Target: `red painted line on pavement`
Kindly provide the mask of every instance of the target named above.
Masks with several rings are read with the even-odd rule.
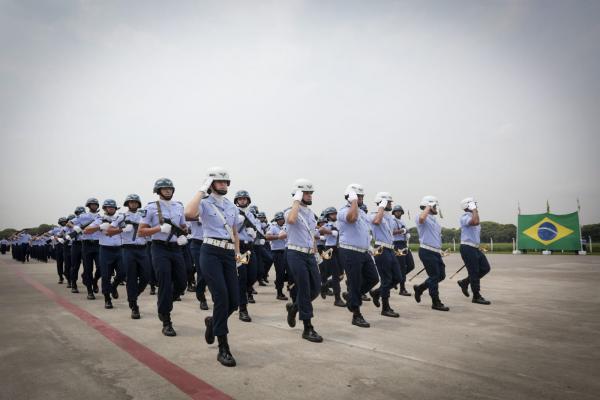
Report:
[[[231,399],[231,397],[222,392],[151,350],[90,313],[77,306],[22,272],[15,269],[16,274],[36,289],[95,329],[112,342],[185,393],[193,399],[214,399],[218,400]]]

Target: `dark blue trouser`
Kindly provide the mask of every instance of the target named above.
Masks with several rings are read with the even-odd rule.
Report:
[[[275,280],[275,287],[278,292],[282,291],[284,283],[288,281],[288,276],[286,266],[286,262],[285,257],[284,250],[272,250],[273,261],[274,263],[276,275]]]
[[[348,288],[348,306],[351,311],[357,311],[362,304],[362,295],[367,293],[380,281],[377,272],[372,256],[369,253],[339,248],[340,263],[346,272]]]
[[[71,282],[71,246],[66,244],[66,241],[64,245],[63,243],[63,249],[64,271],[64,275],[69,283],[70,282]]]
[[[200,260],[199,264],[204,278],[211,293],[214,305],[213,310],[213,332],[215,336],[223,336],[229,333],[227,322],[229,316],[239,307],[239,298],[240,292],[234,251],[221,248],[216,246],[203,244],[200,249]]]
[[[256,281],[256,256],[254,253],[252,244],[245,244],[240,242],[240,253],[244,253],[249,250],[251,251],[251,256],[248,264],[237,267],[238,280],[239,286],[239,304],[243,306],[248,304],[248,294],[251,294],[252,290],[252,286]],[[254,279],[254,281],[250,280]]]
[[[99,260],[102,282],[102,293],[105,295],[110,293],[114,285],[116,288],[125,278],[125,272],[121,265],[122,264],[121,253],[121,246],[99,246],[99,255],[98,260]],[[116,274],[114,284],[110,283],[114,271]]]
[[[101,278],[101,270],[99,262],[99,244],[95,243],[85,242],[84,240],[82,247],[82,253],[83,271],[82,280],[84,285],[88,288],[88,292],[92,292],[92,287],[93,279]],[[94,263],[96,267],[95,274],[94,272]]]
[[[382,253],[378,256],[375,257],[376,266],[382,283],[378,289],[379,293],[382,298],[389,298],[391,289],[399,283],[400,283],[402,275],[397,258],[392,249],[384,248]]]
[[[430,296],[434,297],[439,295],[438,284],[445,279],[445,265],[440,254],[430,250],[422,248],[419,249],[419,257],[425,268],[428,278],[421,284],[428,288]]]
[[[322,264],[324,273],[322,277],[322,283],[325,283],[330,276],[330,286],[335,294],[339,294],[341,290],[340,287],[340,282],[343,274],[339,259],[338,248],[335,246],[326,246],[324,250],[328,250],[333,247],[332,257],[328,260],[324,260]]]
[[[81,241],[73,241],[71,247],[71,273],[70,275],[72,284],[76,284],[78,280],[79,276],[79,272],[82,260],[82,245]]]
[[[168,314],[172,311],[174,298],[182,294],[186,287],[186,274],[183,256],[180,247],[174,241],[168,244],[158,241],[153,241],[151,249],[152,253],[152,262],[158,282],[158,290],[157,305],[159,314]]]
[[[273,262],[273,257],[270,252],[266,245],[255,245],[254,250],[257,256],[257,273],[258,279],[263,280],[268,279],[268,273]]]
[[[124,245],[122,249],[122,260],[123,266],[122,270],[126,272],[127,282],[126,280],[127,298],[129,303],[136,302],[138,297],[145,289],[150,279],[150,268],[151,268],[145,245],[141,245],[137,247]]]
[[[196,296],[199,301],[205,300],[205,290],[207,285],[202,273],[200,257],[201,253],[201,249],[203,245],[203,240],[196,240],[192,239],[192,242],[190,248],[197,275],[196,280]]]
[[[406,280],[406,277],[415,267],[413,256],[409,248],[405,256],[397,256],[398,261],[400,266],[400,269],[402,274],[400,283],[404,284]],[[406,241],[394,241],[394,246],[395,250],[408,248]]]
[[[188,242],[185,246],[181,246],[182,254],[183,254],[184,262],[186,270],[186,281],[188,285],[192,283],[193,279],[194,271],[193,259],[190,248],[191,244]]]
[[[156,286],[157,284],[156,274],[153,265],[151,248],[152,244],[151,240],[146,243],[146,252],[148,259],[148,260],[150,267],[150,271],[149,284],[152,286]]]
[[[288,249],[287,252],[287,262],[294,279],[295,285],[295,296],[293,298],[294,302],[298,308],[300,320],[310,320],[313,316],[313,311],[312,302],[319,294],[321,286],[321,278],[315,257],[314,255]]]
[[[55,256],[57,268],[57,273],[60,279],[62,279],[65,274],[64,267],[64,256],[63,245],[59,243],[55,245]]]
[[[461,256],[465,264],[468,271],[468,278],[474,295],[479,294],[480,290],[480,279],[484,277],[491,269],[487,258],[481,250],[470,246],[461,244],[460,249]]]

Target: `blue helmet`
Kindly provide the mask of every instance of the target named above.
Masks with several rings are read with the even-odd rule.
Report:
[[[120,207],[117,207],[116,201],[112,199],[108,199],[104,200],[104,201],[102,205],[103,210],[104,209],[108,207],[111,207],[117,209]]]
[[[74,210],[75,215],[79,215],[83,213],[85,213],[85,208],[82,206],[78,206],[77,208],[76,206],[75,212]]]
[[[68,219],[64,217],[60,217],[58,220],[58,224],[61,225],[66,224],[67,220]]]
[[[157,193],[158,194],[159,189],[164,188],[171,188],[174,192],[175,188],[173,183],[170,179],[166,178],[160,178],[154,183],[153,193]]]
[[[127,207],[128,207],[128,203],[131,201],[135,201],[138,202],[139,207],[143,206],[140,198],[137,194],[129,194],[126,198],[123,205]]]
[[[256,216],[259,212],[258,207],[255,205],[253,205],[248,208],[250,212]]]
[[[323,211],[322,215],[326,217],[331,214],[337,213],[337,211],[335,207],[328,207]]]
[[[265,212],[259,212],[256,214],[257,218],[266,218],[266,216]]]
[[[94,198],[88,198],[88,199],[85,204],[86,207],[89,207],[90,204],[95,204],[99,206],[99,202],[98,199]]]
[[[402,213],[400,214],[404,214],[404,210],[403,210],[402,206],[398,205],[395,205],[392,210],[392,213],[399,211]]]
[[[76,215],[72,214],[71,214],[67,216],[67,220],[70,221],[76,218]]]
[[[238,191],[237,191],[234,197],[234,203],[238,204],[237,203],[237,200],[240,198],[247,198],[248,200],[248,204],[252,203],[251,198],[249,192],[245,190],[240,190]]]
[[[273,220],[275,221],[279,220],[283,220],[285,217],[284,218],[284,213],[282,212],[279,212],[275,213]]]

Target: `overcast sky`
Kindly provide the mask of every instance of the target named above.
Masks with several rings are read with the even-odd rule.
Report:
[[[176,183],[175,199],[187,202],[199,186],[208,167],[218,165],[228,168],[232,177],[231,196],[236,189],[249,189],[254,203],[270,215],[291,204],[290,187],[297,177],[312,179],[316,187],[313,209],[318,213],[326,206],[341,206],[345,185],[359,181],[367,188],[366,203],[371,209],[376,191],[388,191],[415,218],[420,198],[428,193],[439,197],[446,227],[458,226],[459,201],[470,194],[479,200],[482,219],[515,224],[518,200],[524,213],[544,212],[547,198],[554,213],[573,212],[580,197],[583,223],[600,223],[600,158],[600,1],[270,1],[212,2],[188,1],[0,1],[0,169],[1,173],[0,228],[36,226],[69,214],[90,196],[122,202],[128,193],[139,193],[145,203],[153,200],[153,180],[166,175]]]

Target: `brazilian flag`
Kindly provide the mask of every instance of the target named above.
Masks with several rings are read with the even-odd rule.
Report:
[[[531,215],[518,215],[518,248],[521,250],[570,250],[576,251],[581,249],[579,222],[578,211],[570,214],[558,215],[548,213]]]

